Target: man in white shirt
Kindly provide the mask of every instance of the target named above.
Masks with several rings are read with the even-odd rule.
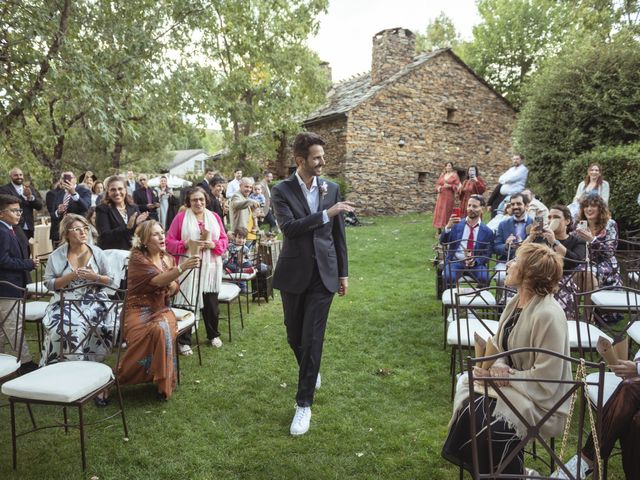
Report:
[[[236,170],[234,173],[234,179],[227,183],[226,196],[229,200],[236,193],[240,190],[240,181],[242,178],[242,174],[243,174],[242,170]]]
[[[512,166],[499,177],[498,184],[492,193],[488,201],[488,204],[492,212],[492,216],[494,216],[498,206],[506,196],[521,192],[525,187],[528,175],[528,169],[523,163],[524,159],[521,154],[515,154],[512,158]]]

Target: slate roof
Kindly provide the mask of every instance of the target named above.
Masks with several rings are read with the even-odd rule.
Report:
[[[416,69],[442,53],[449,52],[453,57],[457,61],[511,108],[514,107],[503,97],[498,93],[483,79],[474,72],[449,48],[444,48],[421,54],[415,57],[413,61],[405,66],[395,74],[383,81],[375,85],[371,85],[371,74],[368,72],[338,83],[334,85],[327,95],[327,102],[309,115],[303,124],[308,125],[339,116],[344,116],[355,107],[372,97],[380,90]]]

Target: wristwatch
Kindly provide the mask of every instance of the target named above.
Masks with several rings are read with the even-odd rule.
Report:
[[[556,239],[554,243],[554,247],[553,247],[555,251],[555,249],[556,247],[562,244],[561,243],[560,241]]]

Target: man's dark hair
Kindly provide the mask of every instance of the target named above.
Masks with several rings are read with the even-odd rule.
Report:
[[[478,194],[474,194],[469,197],[469,199],[475,200],[479,202],[481,207],[483,207],[486,205],[485,200],[483,196]]]
[[[6,194],[0,194],[0,210],[2,210],[6,209],[9,205],[18,204],[20,203],[20,200],[16,197],[12,195]]]
[[[215,172],[215,169],[211,167],[206,167],[204,172],[204,176],[205,175],[210,172]]]
[[[246,238],[248,235],[248,229],[245,227],[239,226],[235,228],[234,232],[234,236],[236,237],[241,236],[239,237]]]
[[[268,170],[264,170],[263,173],[263,177],[268,175],[272,173],[273,172],[271,172]]]
[[[311,132],[302,132],[297,135],[294,140],[293,147],[294,156],[296,157],[300,156],[306,159],[309,154],[309,149],[314,145],[318,145],[325,146],[325,141],[318,134]]]
[[[513,200],[515,198],[520,197],[525,205],[529,205],[529,204],[531,200],[528,195],[522,192],[517,192],[519,193],[512,194],[509,201]]]
[[[210,186],[214,186],[219,184],[223,184],[226,183],[226,180],[222,177],[218,175],[217,175],[213,177],[209,183]]]

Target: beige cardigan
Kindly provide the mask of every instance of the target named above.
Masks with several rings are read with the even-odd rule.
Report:
[[[566,317],[564,311],[551,294],[544,297],[534,297],[524,308],[508,339],[508,350],[526,347],[535,347],[547,349],[569,356],[570,352]],[[513,382],[501,389],[529,424],[536,424],[568,390],[571,386],[537,382]],[[572,380],[571,364],[556,357],[541,354],[531,353],[510,356],[515,372],[509,376],[515,378],[531,378],[561,380]],[[570,403],[566,401],[545,423],[541,428],[541,434],[544,438],[557,437],[562,434]],[[494,413],[495,417],[505,421],[514,428],[518,437],[523,439],[527,429],[502,399],[498,399]],[[499,352],[504,351],[502,345],[504,324],[515,309],[518,302],[517,294],[507,305],[500,319],[497,333],[492,339]],[[468,376],[464,374],[458,384],[454,401],[454,414],[468,396]],[[498,361],[506,363],[503,358]]]

